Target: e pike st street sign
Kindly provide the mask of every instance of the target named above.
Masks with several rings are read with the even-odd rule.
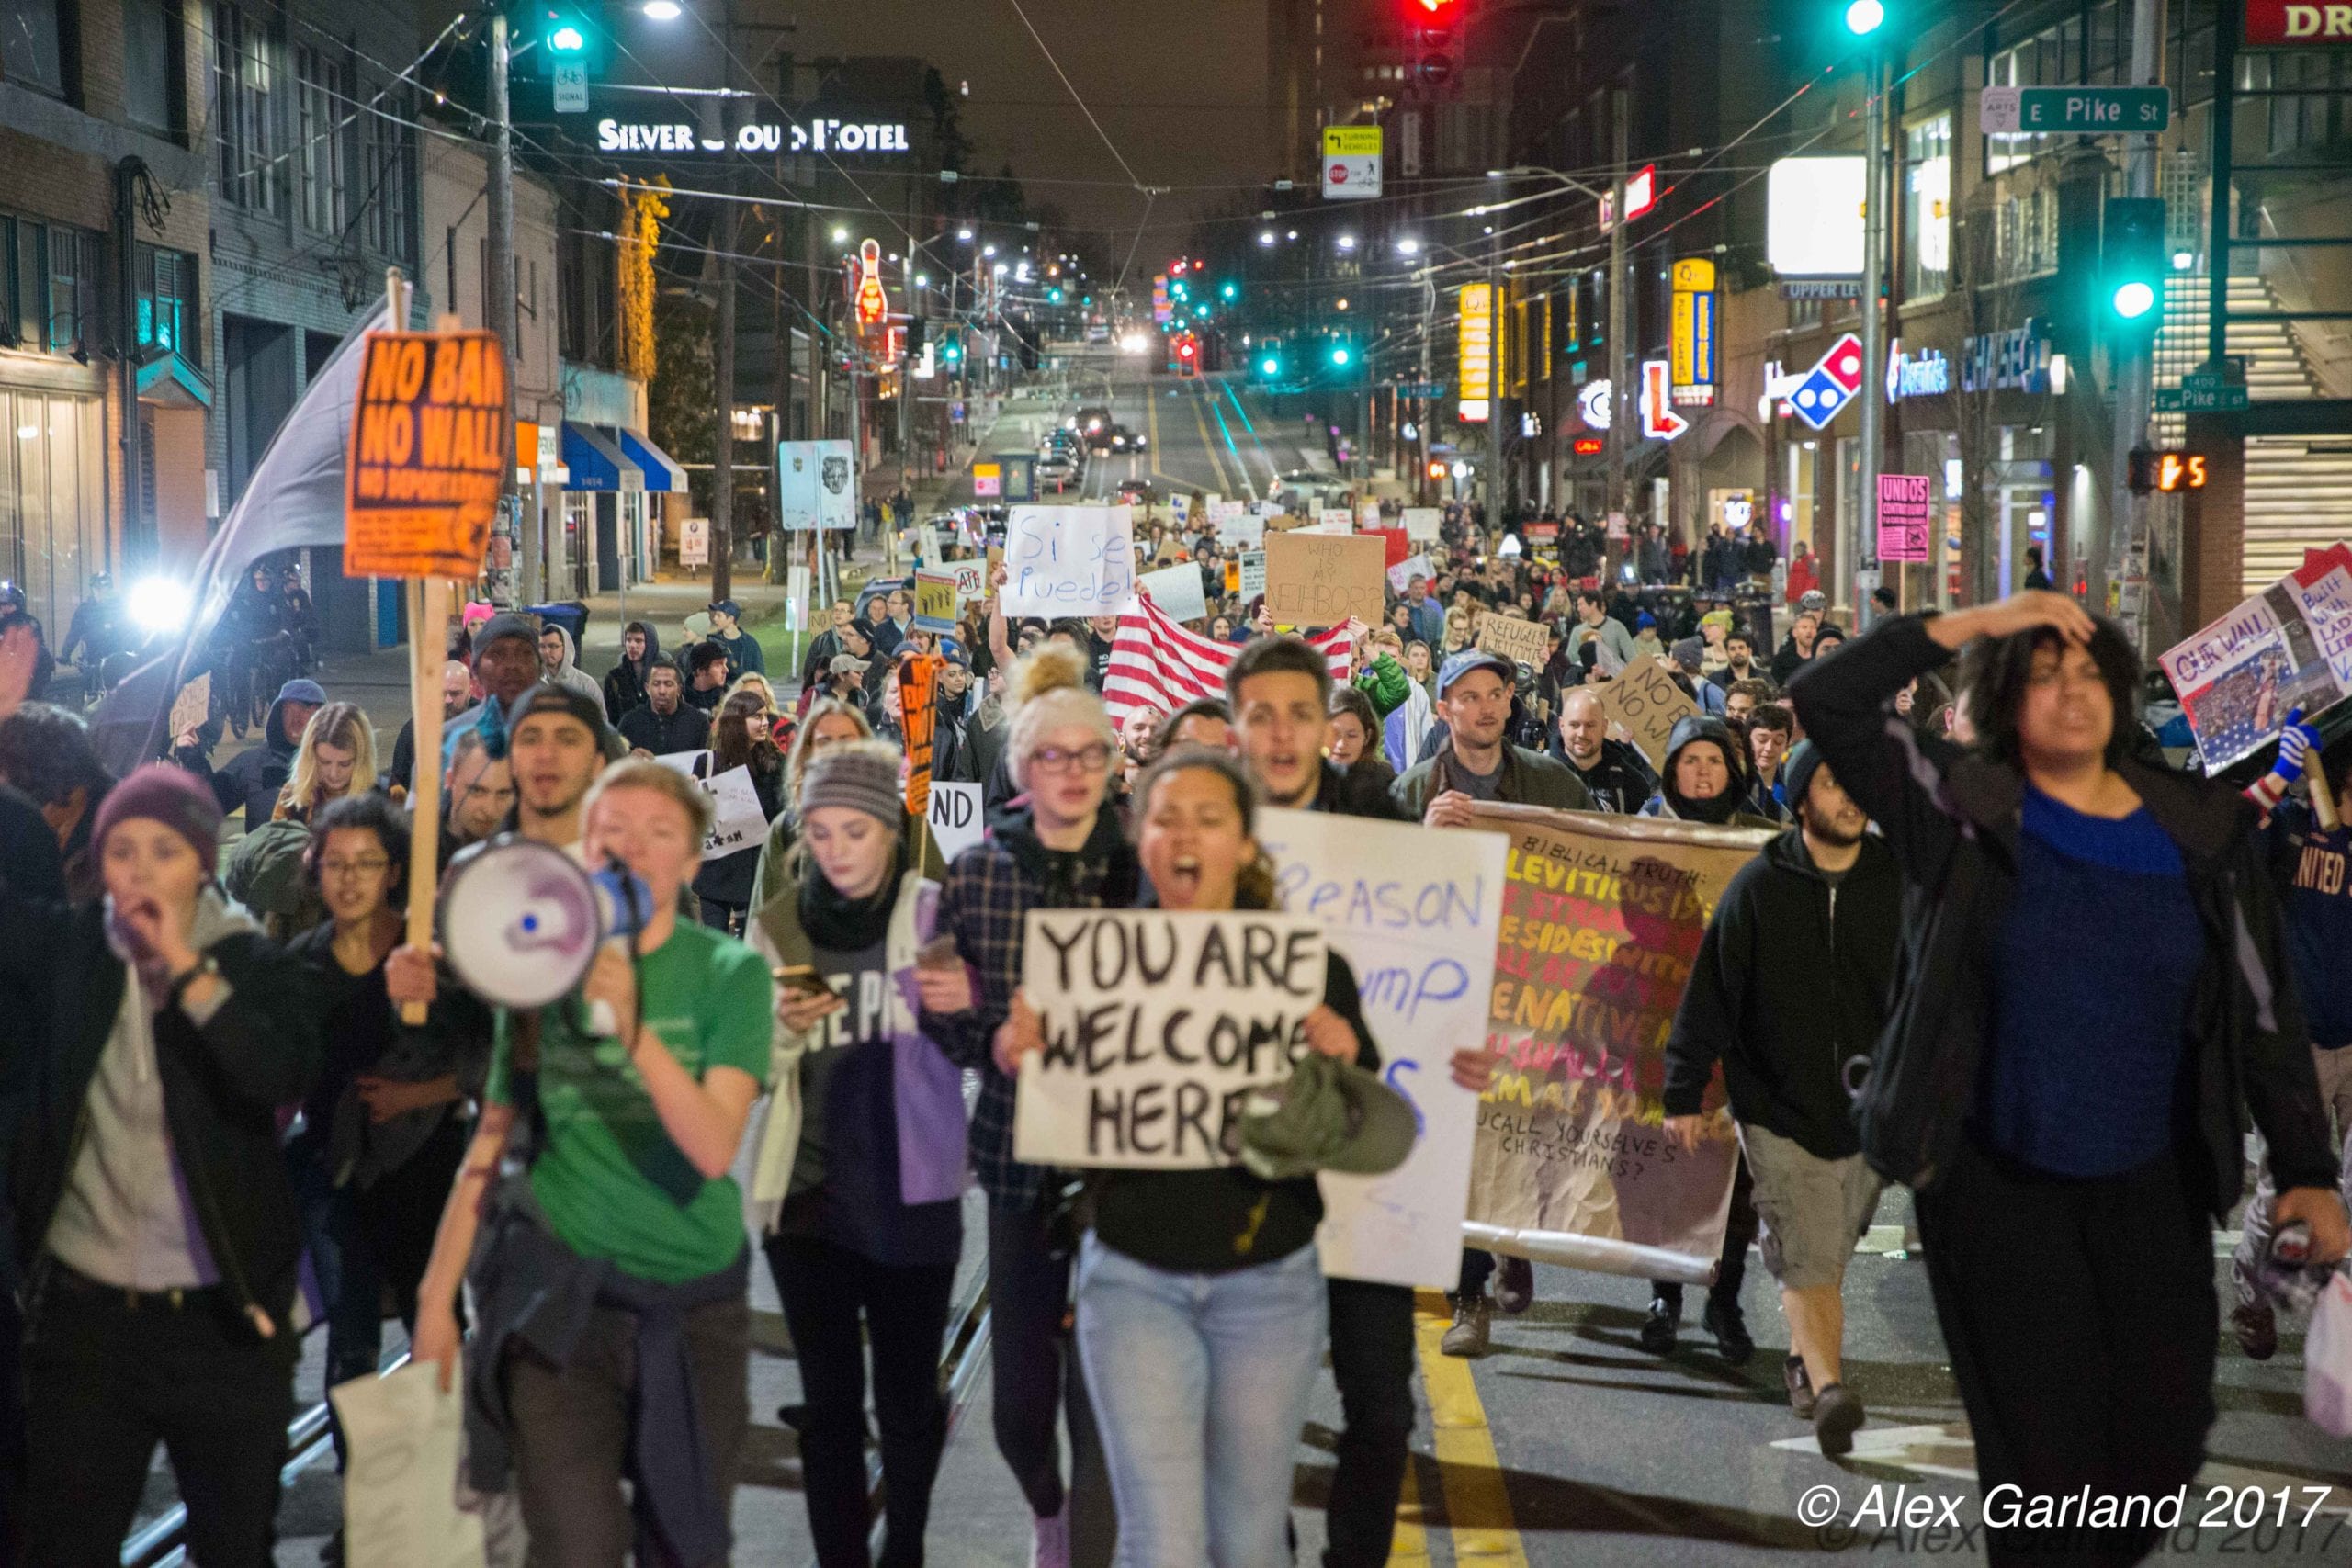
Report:
[[[1980,96],[1980,130],[1988,135],[2150,133],[2165,130],[2170,122],[2170,90],[2161,86],[1984,87]]]

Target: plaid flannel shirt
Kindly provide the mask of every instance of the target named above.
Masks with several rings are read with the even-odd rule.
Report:
[[[954,1063],[980,1072],[980,1090],[970,1126],[969,1151],[974,1171],[994,1205],[1016,1211],[1041,1208],[1052,1172],[1012,1158],[1015,1083],[996,1067],[991,1045],[1021,980],[1025,915],[1046,905],[1046,885],[993,830],[985,840],[958,855],[944,879],[937,908],[937,931],[954,936],[959,954],[976,974],[978,985],[974,1009],[955,1014],[922,1012],[918,1025]],[[1110,856],[1090,856],[1081,872],[1075,897],[1055,907],[1098,908],[1127,850],[1108,806],[1102,814],[1115,849]],[[1102,828],[1088,851],[1103,845]]]

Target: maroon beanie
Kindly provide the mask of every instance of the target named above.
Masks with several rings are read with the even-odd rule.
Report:
[[[191,773],[169,763],[156,762],[140,768],[112,786],[98,807],[90,841],[101,849],[112,827],[130,818],[144,818],[160,823],[187,841],[209,874],[216,865],[222,814],[209,788]]]

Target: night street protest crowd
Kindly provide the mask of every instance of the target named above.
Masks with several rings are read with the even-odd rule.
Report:
[[[720,1563],[748,1420],[748,1280],[755,1249],[774,1277],[803,1380],[796,1427],[818,1560],[868,1562],[867,1378],[885,1484],[885,1564],[921,1562],[948,1419],[937,1371],[972,1179],[985,1191],[996,1445],[1035,1516],[1035,1562],[1072,1561],[1060,1412],[1070,1389],[1091,1399],[1128,1568],[1288,1564],[1294,1448],[1327,1350],[1342,1406],[1324,1562],[1385,1562],[1414,1424],[1411,1291],[1321,1274],[1317,1169],[1387,1169],[1404,1156],[1350,964],[1327,956],[1281,1102],[1243,1130],[1244,1162],[1202,1170],[1049,1170],[1015,1158],[1016,1076],[1045,1043],[1041,999],[1023,991],[1024,916],[1040,909],[1268,910],[1276,898],[1256,814],[1269,805],[1467,830],[1485,802],[1757,829],[1761,845],[1713,910],[1650,1097],[1668,1135],[1694,1149],[1726,1110],[1742,1155],[1701,1328],[1734,1364],[1756,1348],[1738,1292],[1751,1239],[1781,1293],[1789,1406],[1838,1456],[1866,1418],[1840,1368],[1845,1266],[1887,1182],[1912,1187],[1934,1301],[1986,1489],[2162,1495],[2202,1463],[2220,1332],[2211,1232],[2248,1190],[2248,1118],[2267,1149],[2250,1238],[2301,1228],[2316,1264],[2346,1253],[2338,1151],[2352,1122],[2352,840],[2301,798],[2324,789],[2352,820],[2352,746],[2291,727],[2255,776],[2210,781],[2170,765],[2138,717],[2142,671],[2120,633],[2057,592],[1840,627],[1810,575],[1722,538],[1690,563],[1573,520],[1509,549],[1455,509],[1376,625],[1285,628],[1227,588],[1227,557],[1203,520],[1137,541],[1148,560],[1203,566],[1208,667],[1155,663],[1138,618],[1009,622],[985,596],[946,634],[916,628],[907,587],[831,606],[788,694],[729,602],[679,651],[638,621],[601,683],[580,671],[571,633],[509,613],[475,626],[444,671],[443,858],[506,833],[634,879],[642,922],[599,951],[575,997],[538,1010],[491,1007],[403,933],[414,747],[311,678],[285,680],[253,747],[214,769],[201,729],[176,736],[168,760],[110,778],[76,716],[27,698],[33,640],[0,625],[0,1130],[9,1233],[0,1462],[9,1551],[40,1568],[112,1568],[163,1442],[205,1568],[269,1562],[301,1325],[324,1319],[331,1382],[375,1371],[389,1304],[424,1361],[465,1386],[472,1479],[508,1477],[540,1562]],[[1464,1251],[1443,1350],[1471,1358],[1534,1293],[1526,1259]],[[1996,1560],[2136,1561],[2155,1538],[2141,1524],[1993,1530]],[[937,783],[981,786],[987,835],[946,863],[908,801],[910,751]],[[1609,715],[1609,683],[1658,671],[1691,703],[1654,761]],[[2282,1272],[2260,1245],[2241,1250],[2228,1325],[2253,1357],[2277,1350]],[[706,860],[713,776],[743,767],[769,827],[764,841]],[[1482,613],[1540,622],[1546,655],[1524,662],[1480,648]],[[1657,1284],[1639,1343],[1665,1356],[1683,1334],[1681,1286]],[[1453,1079],[1481,1089],[1498,1058],[1464,1042]]]

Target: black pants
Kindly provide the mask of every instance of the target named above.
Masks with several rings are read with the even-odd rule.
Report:
[[[28,1460],[26,1496],[27,1562],[46,1568],[119,1568],[121,1548],[143,1492],[156,1443],[164,1443],[187,1509],[190,1557],[207,1568],[267,1568],[271,1559],[298,1346],[282,1320],[273,1339],[259,1340],[220,1288],[187,1292],[177,1306],[92,1284],[52,1266],[26,1346]]]
[[[1035,1514],[1043,1518],[1060,1513],[1065,1494],[1061,1473],[1058,1428],[1066,1379],[1074,1364],[1068,1327],[1071,1258],[1053,1250],[1044,1213],[1006,1210],[991,1203],[988,1213],[994,1435],[1000,1450]]]
[[[403,1328],[413,1332],[418,1292],[438,1228],[439,1218],[470,1137],[471,1124],[451,1114],[408,1160],[366,1186],[354,1182],[333,1191],[326,1220],[335,1258],[334,1297],[328,1308],[328,1385],[375,1373],[381,1362],[383,1299],[388,1291]],[[345,1455],[339,1422],[332,1427],[340,1467]]]
[[[2167,1495],[2196,1477],[2216,1413],[2212,1392],[2219,1326],[2210,1219],[2185,1180],[2184,1162],[2170,1154],[2125,1176],[2086,1180],[2046,1177],[1968,1144],[1940,1179],[1917,1196],[1918,1218],[1937,1314],[1974,1438],[1981,1494],[2015,1485],[2025,1497]],[[2153,1549],[2156,1529],[1987,1529],[1989,1554],[1995,1562],[2132,1563]]]
[[[1333,1279],[1328,1281],[1330,1361],[1344,1411],[1327,1511],[1326,1568],[1377,1568],[1388,1560],[1415,1414],[1411,1382],[1414,1367],[1413,1292],[1405,1286]]]
[[[870,1344],[885,1495],[884,1568],[915,1568],[922,1563],[931,1496],[947,1435],[947,1408],[939,1385],[939,1367],[956,1265],[894,1269],[829,1242],[808,1236],[768,1236],[764,1247],[795,1348],[808,1415],[800,1434],[805,1496],[820,1568],[864,1568],[871,1561],[865,1445],[865,1353]]]
[[[1744,1156],[1737,1159],[1715,1283],[1709,1288],[1710,1299],[1722,1298],[1736,1303],[1744,1282],[1748,1249],[1758,1235],[1760,1221],[1753,1201],[1753,1182]],[[1679,1314],[1683,1303],[1683,1286],[1677,1281],[1652,1281],[1653,1295],[1668,1303]]]
[[[1497,1265],[1496,1256],[1489,1251],[1465,1247],[1463,1252],[1457,1284],[1457,1297],[1467,1299],[1484,1294]]]
[[[22,1561],[24,1477],[26,1460],[25,1419],[22,1356],[23,1325],[14,1288],[0,1281],[0,1568],[16,1568]]]

